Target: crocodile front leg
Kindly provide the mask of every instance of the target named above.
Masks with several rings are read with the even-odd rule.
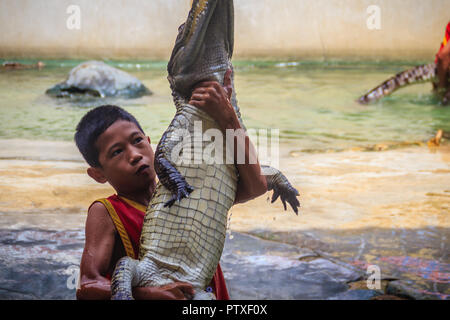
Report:
[[[173,156],[172,152],[177,144],[181,143],[179,139],[181,136],[173,131],[168,130],[163,135],[156,149],[155,156],[154,166],[160,182],[173,194],[170,200],[165,203],[164,207],[171,207],[177,200],[179,201],[184,198],[187,198],[194,189],[187,182],[175,166],[175,160],[171,158]],[[186,121],[182,115],[176,115],[169,127],[170,128],[183,128],[183,124],[186,124]]]
[[[298,215],[298,207],[300,207],[300,204],[297,198],[299,194],[298,190],[293,187],[285,176],[278,170],[274,168],[267,166],[261,165],[261,170],[262,174],[266,176],[268,191],[274,190],[272,198],[271,203],[273,203],[280,197],[283,204],[285,210],[287,210],[286,201],[289,203],[295,213]]]

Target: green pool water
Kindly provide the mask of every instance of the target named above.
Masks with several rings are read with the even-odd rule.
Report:
[[[433,95],[429,83],[415,85],[401,90],[375,104],[363,106],[355,102],[357,97],[399,71],[423,62],[407,62],[371,63],[336,61],[332,62],[258,61],[236,61],[236,84],[237,96],[245,124],[249,128],[280,129],[280,142],[290,144],[299,150],[309,151],[338,150],[356,147],[364,147],[383,142],[426,141],[439,129],[450,130],[450,107],[442,107]],[[154,92],[153,96],[130,100],[109,100],[82,102],[72,102],[50,98],[45,95],[46,89],[65,79],[69,71],[81,61],[45,61],[46,67],[41,70],[0,71],[0,139],[18,138],[46,140],[72,140],[77,121],[92,107],[108,103],[120,105],[136,116],[155,144],[170,122],[175,112],[167,82],[166,61],[106,61],[112,65],[122,69],[137,77]]]

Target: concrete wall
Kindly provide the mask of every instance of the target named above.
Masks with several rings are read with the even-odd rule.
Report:
[[[298,58],[426,59],[432,59],[443,37],[444,29],[450,18],[450,0],[235,0],[235,53],[237,58],[261,57]],[[168,59],[178,27],[186,17],[192,0],[0,0],[0,58],[105,58],[128,59],[133,58],[154,59]],[[77,5],[80,9],[80,29],[70,30],[66,24],[71,14],[66,12],[69,5]],[[369,30],[366,21],[373,22],[374,12],[368,13],[367,9],[371,4],[380,7],[380,29]]]

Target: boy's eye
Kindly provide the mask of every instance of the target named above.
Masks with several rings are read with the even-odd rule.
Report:
[[[134,141],[135,145],[136,144],[142,141],[144,139],[141,137],[137,137]]]
[[[111,153],[111,157],[113,157],[121,153],[122,150],[121,149],[117,149],[115,150]]]

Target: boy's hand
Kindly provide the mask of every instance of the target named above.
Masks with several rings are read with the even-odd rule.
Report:
[[[216,120],[221,128],[225,130],[231,121],[235,120],[235,113],[230,101],[232,93],[231,76],[232,70],[228,69],[224,77],[224,84],[223,88],[217,81],[208,81],[197,84],[192,93],[189,103],[190,104],[204,111],[215,120]]]
[[[176,282],[160,287],[138,287],[133,289],[133,295],[135,299],[140,300],[183,300],[192,299],[194,292],[191,284],[183,282]]]
[[[235,163],[237,160],[237,155],[242,153],[246,162],[243,164],[236,163],[239,173],[239,180],[236,193],[235,203],[242,203],[252,199],[263,194],[267,191],[267,184],[265,176],[261,176],[261,169],[258,161],[253,164],[253,160],[257,159],[257,155],[256,150],[244,131],[238,129],[243,129],[239,120],[230,101],[232,94],[232,87],[231,78],[232,70],[230,69],[225,73],[223,88],[219,83],[214,81],[208,82],[202,82],[197,85],[193,91],[189,104],[201,109],[211,116],[218,124],[223,131],[230,129],[237,133],[234,137],[235,140],[233,153],[235,158]]]

